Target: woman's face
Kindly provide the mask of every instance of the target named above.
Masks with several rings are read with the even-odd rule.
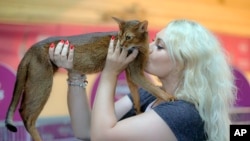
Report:
[[[163,37],[164,31],[163,29],[162,31],[158,32],[156,37],[154,41],[149,45],[150,49],[150,53],[146,68],[145,69],[146,72],[159,77],[160,79],[163,78],[167,77],[174,69],[174,64],[169,55],[165,44],[163,41]]]

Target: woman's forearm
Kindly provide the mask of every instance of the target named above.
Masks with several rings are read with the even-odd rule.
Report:
[[[96,140],[100,140],[99,136],[100,137],[102,137],[104,136],[99,134],[103,134],[107,133],[107,131],[113,127],[114,127],[117,122],[117,119],[115,113],[114,100],[114,96],[117,79],[118,78],[114,75],[109,73],[102,72],[101,78],[99,84],[96,95],[94,105],[92,111],[91,131],[91,139]],[[107,140],[103,138],[102,138],[101,140]]]
[[[119,39],[116,47],[114,47],[114,37],[112,37],[110,43],[106,60],[105,66],[102,72],[101,77],[97,91],[92,111],[91,124],[91,139],[96,141],[100,140],[101,141],[106,141],[104,140],[110,141],[112,134],[113,129],[116,127],[118,121],[117,117],[121,117],[117,115],[123,115],[123,112],[128,111],[128,108],[125,108],[122,113],[115,112],[120,108],[115,108],[114,99],[115,90],[118,76],[126,67],[129,63],[135,59],[138,53],[138,50],[134,50],[133,53],[128,56],[128,50],[124,49],[122,49],[119,45]],[[127,102],[128,106],[127,107],[132,107],[131,103]]]
[[[75,135],[77,138],[85,140],[89,140],[90,136],[90,116],[91,118],[90,112],[90,108],[88,100],[86,93],[86,90],[84,86],[76,85],[79,84],[84,84],[84,80],[81,80],[77,81],[81,83],[72,83],[76,81],[77,80],[71,80],[72,84],[70,85],[69,83],[68,92],[68,96],[67,94],[68,100],[68,107],[71,120],[71,124]],[[70,75],[69,76],[69,80],[72,79]]]
[[[68,90],[68,107],[71,120],[72,127],[75,135],[78,138],[84,140],[89,140],[90,136],[91,111],[90,109],[89,102],[87,98],[86,90],[84,87],[69,85]],[[114,92],[116,80],[116,77],[111,76],[111,77],[103,75],[102,74],[102,79],[100,80],[103,85],[101,84],[99,89],[97,93],[103,93],[104,98],[107,93],[111,94],[107,90],[108,87],[113,87],[108,89],[112,91],[111,93],[113,93],[109,96],[112,104],[112,106],[113,112],[111,111],[109,112],[113,113],[113,116],[116,120],[112,121],[117,121],[118,118],[119,119],[125,114],[132,108],[132,103],[128,96],[125,96],[116,102],[114,108],[114,96]],[[106,116],[108,114],[104,111],[100,110],[101,111],[96,114],[100,115],[96,122],[97,127],[99,126],[99,122],[103,122],[103,118],[110,118]],[[101,107],[107,104],[101,104],[99,101],[98,103],[102,105],[97,104]],[[69,73],[69,80],[72,76],[71,73],[70,75]],[[101,99],[103,98],[99,98],[97,99]],[[114,112],[115,110],[115,114],[114,116]],[[114,83],[109,83],[112,82]],[[110,115],[109,113],[108,116]]]

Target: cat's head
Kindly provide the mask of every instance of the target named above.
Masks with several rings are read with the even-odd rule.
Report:
[[[141,50],[143,50],[143,48],[148,48],[149,41],[148,40],[148,30],[147,32],[148,21],[145,20],[145,21],[132,20],[126,21],[113,17],[112,18],[118,23],[119,27],[118,38],[120,45],[123,49],[126,49],[131,50],[135,48],[138,48],[139,52]]]

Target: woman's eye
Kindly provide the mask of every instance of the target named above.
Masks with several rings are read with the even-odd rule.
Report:
[[[157,46],[157,49],[163,49],[163,47],[159,45],[155,45]]]

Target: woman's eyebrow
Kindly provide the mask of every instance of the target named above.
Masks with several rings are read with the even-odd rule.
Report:
[[[155,36],[155,39],[161,39],[162,40],[159,36],[159,34],[158,32]]]
[[[156,41],[160,42],[161,40],[162,42],[162,37],[161,39],[158,35],[156,38]]]

